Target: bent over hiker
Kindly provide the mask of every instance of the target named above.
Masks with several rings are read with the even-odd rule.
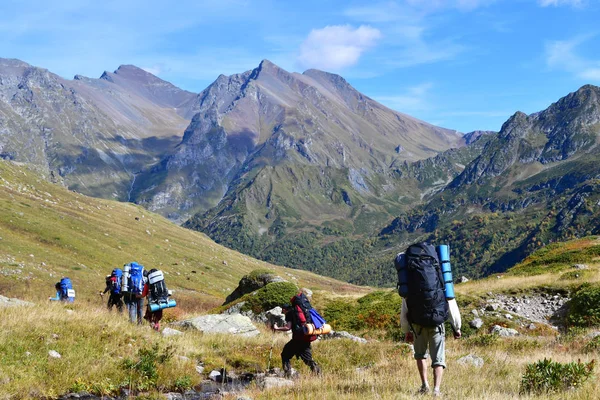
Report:
[[[49,301],[57,301],[73,303],[75,299],[75,292],[71,280],[67,277],[63,277],[60,281],[55,284],[56,293],[55,297],[49,297]]]
[[[439,260],[434,247],[426,243],[418,243],[409,247],[406,252],[403,266],[399,268],[399,277],[401,269],[405,274],[398,283],[405,285],[401,294],[404,298],[402,303],[401,316],[401,328],[405,336],[405,340],[410,343],[414,342],[414,356],[422,383],[419,393],[426,393],[430,391],[426,367],[426,360],[430,355],[434,379],[433,396],[439,396],[443,373],[446,367],[445,358],[445,331],[444,322],[449,319],[456,340],[461,337],[461,318],[455,298],[448,299],[445,293],[443,279]]]
[[[312,353],[311,342],[318,338],[314,335],[305,335],[301,316],[302,312],[299,306],[294,304],[294,298],[292,298],[292,305],[284,305],[282,308],[285,315],[286,326],[279,327],[276,323],[272,326],[274,331],[288,331],[292,330],[292,338],[284,347],[281,354],[283,370],[286,377],[291,377],[291,359],[295,356],[303,361],[310,368],[313,373],[320,374],[321,370],[317,363],[312,359]]]

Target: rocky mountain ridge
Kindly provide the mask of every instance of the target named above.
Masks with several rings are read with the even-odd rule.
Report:
[[[175,103],[193,100],[193,94],[181,90],[135,67],[123,66],[113,74],[105,72],[102,79],[92,79],[77,75],[71,82],[44,69],[31,66],[18,60],[0,59],[0,153],[2,157],[35,165],[45,174],[56,178],[72,189],[94,196],[130,200],[131,187],[139,170],[157,161],[165,150],[176,145],[181,139],[181,131],[187,124],[185,107],[173,109]]]
[[[162,163],[141,178],[136,200],[150,209],[165,213],[184,212],[186,216],[215,207],[229,190],[235,190],[235,180],[248,172],[266,167],[291,166],[313,166],[323,168],[347,169],[357,179],[349,179],[351,183],[369,179],[370,175],[384,175],[394,160],[415,160],[432,156],[451,147],[460,147],[465,144],[457,132],[437,127],[388,109],[355,90],[340,76],[311,69],[302,74],[288,72],[264,59],[256,69],[227,77],[222,75],[198,96],[199,107],[176,151],[164,159]],[[152,185],[144,184],[144,179],[152,180]],[[362,188],[367,189],[367,185],[359,184]]]

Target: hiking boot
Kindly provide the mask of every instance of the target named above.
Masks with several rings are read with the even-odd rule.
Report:
[[[436,397],[441,397],[442,395],[442,393],[441,393],[439,388],[434,388],[433,392],[433,396]]]
[[[284,362],[283,363],[282,365],[283,367],[284,378],[290,379],[293,375],[293,369],[289,360]]]
[[[418,394],[425,394],[429,393],[430,389],[431,388],[427,385],[423,384],[418,391]]]
[[[316,375],[320,376],[321,374],[321,369],[318,364],[314,363],[311,367],[312,372]]]

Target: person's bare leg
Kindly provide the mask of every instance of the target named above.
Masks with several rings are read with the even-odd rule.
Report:
[[[439,391],[442,380],[444,369],[442,366],[435,366],[434,368],[433,366],[434,384],[434,390],[435,390]]]
[[[420,376],[422,382],[422,386],[430,386],[428,385],[427,372],[426,363],[426,359],[417,359],[416,361]]]

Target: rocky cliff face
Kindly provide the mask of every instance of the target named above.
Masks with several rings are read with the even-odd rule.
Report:
[[[487,179],[499,176],[512,167],[536,163],[540,163],[544,165],[564,160],[583,152],[592,150],[596,146],[600,121],[600,88],[590,85],[586,85],[553,104],[546,110],[528,116],[521,112],[515,113],[503,126],[496,140],[490,143],[478,159],[473,162],[449,187],[454,188],[475,183],[482,183]]]

